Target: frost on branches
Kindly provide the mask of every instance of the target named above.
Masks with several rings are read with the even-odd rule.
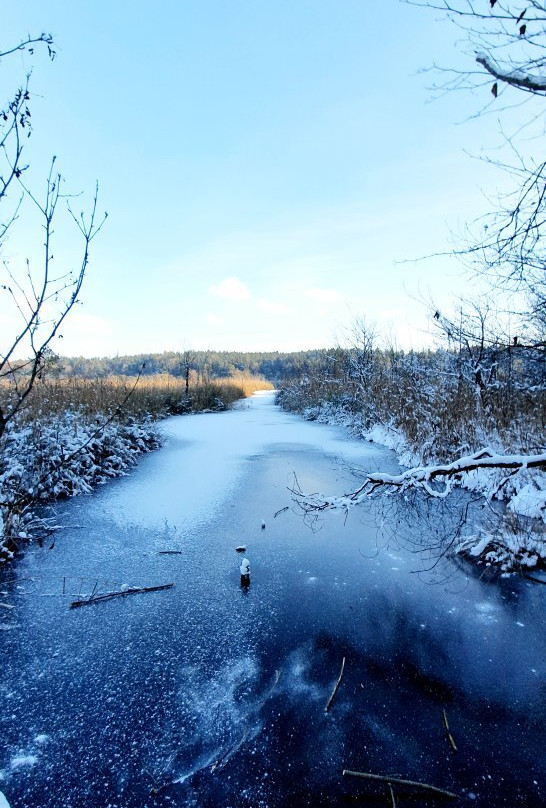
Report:
[[[462,457],[449,464],[422,466],[409,469],[399,474],[369,473],[359,488],[343,496],[327,497],[321,494],[307,495],[295,492],[301,507],[307,512],[338,510],[345,512],[380,492],[387,493],[417,491],[430,498],[445,499],[457,484],[480,493],[486,500],[501,499],[507,501],[507,515],[517,514],[527,522],[528,530],[515,527],[509,517],[500,523],[496,532],[474,531],[455,544],[454,551],[471,559],[484,561],[488,565],[496,565],[505,572],[521,568],[532,568],[546,565],[546,543],[545,536],[546,514],[546,453],[534,455],[518,455],[496,454],[487,448],[468,456]]]
[[[488,517],[481,525],[469,519],[464,525],[460,538],[445,540],[449,550],[473,561],[492,565],[505,572],[546,566],[546,455],[537,435],[527,426],[533,422],[521,415],[500,434],[494,419],[479,418],[465,400],[450,408],[444,381],[441,389],[427,392],[427,375],[423,372],[402,386],[401,368],[414,358],[399,357],[397,389],[390,389],[388,376],[384,374],[375,385],[373,373],[365,388],[351,389],[350,378],[334,385],[324,372],[309,379],[299,380],[281,389],[278,401],[284,408],[302,413],[304,418],[345,427],[355,436],[381,444],[394,451],[404,469],[398,474],[372,473],[365,476],[357,489],[338,497],[294,491],[294,495],[304,510],[310,514],[328,510],[348,511],[375,497],[413,494],[430,500],[446,500],[455,487],[480,495]],[[472,443],[489,447],[470,452]],[[449,378],[446,374],[436,373],[437,380]],[[520,451],[526,443],[535,449]],[[467,451],[461,452],[466,443]]]
[[[151,422],[113,421],[105,416],[89,417],[76,412],[68,411],[59,416],[42,419],[20,426],[12,421],[2,437],[0,451],[0,561],[11,559],[16,551],[29,539],[48,531],[48,523],[37,514],[37,508],[40,504],[89,492],[95,487],[114,477],[119,476],[136,463],[138,456],[159,446],[160,441],[156,430]]]

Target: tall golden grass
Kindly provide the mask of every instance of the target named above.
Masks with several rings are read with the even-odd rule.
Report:
[[[22,421],[29,422],[40,418],[57,415],[68,410],[78,410],[88,415],[105,414],[110,415],[120,408],[122,413],[136,417],[144,417],[150,414],[153,418],[172,413],[227,408],[237,400],[250,396],[258,390],[273,389],[273,384],[263,379],[242,374],[235,377],[190,383],[187,398],[185,380],[168,374],[159,374],[139,377],[113,376],[93,379],[77,377],[65,378],[48,378],[37,380],[21,417]],[[10,391],[4,386],[0,391],[0,399]]]

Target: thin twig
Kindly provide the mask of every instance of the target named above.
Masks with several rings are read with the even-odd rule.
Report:
[[[452,735],[451,734],[449,728],[447,716],[445,709],[443,709],[443,721],[446,733],[447,738],[453,752],[457,752],[458,750]]]
[[[123,597],[132,594],[169,589],[174,587],[174,583],[170,583],[164,585],[148,587],[135,587],[120,591],[97,596],[84,600],[79,600],[71,602],[71,608],[75,608],[80,606],[111,599],[117,597]]]
[[[397,805],[394,792],[391,784],[389,781],[388,785],[391,801],[391,808],[397,808]]]
[[[343,657],[340,673],[333,690],[327,703],[325,708],[325,712],[328,712],[332,704],[340,684],[343,676],[345,664],[345,657]]]
[[[431,785],[415,781],[403,779],[395,777],[378,775],[356,771],[343,769],[342,774],[359,778],[364,779],[391,784],[395,784],[408,786],[422,789],[452,799],[456,799],[457,795],[444,789],[438,788]]]
[[[543,580],[539,578],[533,577],[532,575],[526,574],[524,572],[523,577],[526,579],[535,582],[535,583],[546,584],[546,580]]]

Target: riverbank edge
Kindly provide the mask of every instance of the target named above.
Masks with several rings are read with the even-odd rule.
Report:
[[[41,409],[29,417],[29,410],[20,412],[22,417],[9,423],[0,441],[0,565],[10,561],[32,540],[42,541],[59,527],[38,513],[43,505],[91,491],[113,478],[125,475],[137,462],[140,455],[160,447],[163,441],[157,424],[169,416],[224,412],[260,389],[273,389],[271,383],[259,378],[245,377],[212,381],[190,389],[190,393],[174,397],[159,386],[159,401],[143,384],[138,389],[144,399],[135,403],[136,410],[131,411],[136,384],[127,399],[128,407],[101,408],[91,414],[84,406],[71,405],[55,414],[42,415]],[[73,390],[72,394],[77,402],[82,390]],[[42,403],[48,405],[47,395]]]
[[[125,475],[129,469],[135,466],[140,455],[161,447],[162,441],[156,421],[149,417],[140,418],[110,419],[104,415],[89,417],[77,411],[68,410],[58,416],[43,418],[18,428],[10,425],[3,438],[0,459],[0,565],[12,560],[33,540],[42,541],[59,528],[53,521],[38,514],[42,507],[52,502],[90,492],[113,478]]]
[[[9,423],[0,441],[0,564],[11,561],[32,540],[43,541],[59,527],[37,513],[48,503],[90,492],[109,480],[126,474],[137,462],[140,455],[160,447],[163,443],[157,424],[166,418],[175,415],[224,412],[260,388],[264,381],[248,377],[208,382],[190,390],[190,394],[174,396],[159,385],[151,390],[144,385],[140,385],[136,394],[136,383],[127,399],[129,406],[101,407],[90,412],[86,405],[72,404],[56,413],[42,414],[49,404],[48,395],[43,396],[42,405],[22,411],[19,418]],[[108,404],[112,398],[112,391],[100,389],[98,399]],[[69,393],[77,403],[86,389],[69,389]],[[55,401],[60,391],[53,389],[48,394]],[[61,390],[61,399],[68,394],[64,386]]]
[[[545,509],[536,506],[531,514],[525,510],[530,499],[524,495],[530,490],[537,491],[539,502],[546,499],[546,475],[538,471],[532,472],[527,470],[516,489],[513,484],[509,496],[506,487],[500,487],[495,498],[503,504],[503,516],[494,529],[479,527],[466,535],[451,549],[450,554],[464,558],[473,563],[496,569],[501,574],[524,574],[533,570],[546,569]],[[393,451],[400,465],[407,468],[421,465],[423,461],[418,452],[412,448],[402,432],[394,427],[377,424],[365,427],[361,416],[331,402],[308,407],[296,413],[306,420],[344,428],[351,437],[375,443]],[[461,486],[488,500],[494,472],[467,473]],[[282,400],[278,400],[279,405],[283,407]]]

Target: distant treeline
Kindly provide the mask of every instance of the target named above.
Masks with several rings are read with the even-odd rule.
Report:
[[[272,352],[251,352],[197,351],[189,350],[182,352],[170,352],[95,358],[73,357],[57,357],[50,365],[49,372],[61,376],[72,376],[88,378],[99,378],[111,376],[136,376],[140,371],[144,375],[155,375],[165,373],[175,376],[184,376],[188,367],[203,379],[221,379],[235,376],[240,373],[260,376],[274,383],[278,383],[282,380],[298,378],[310,372],[323,358],[327,351],[315,350],[288,353]]]

